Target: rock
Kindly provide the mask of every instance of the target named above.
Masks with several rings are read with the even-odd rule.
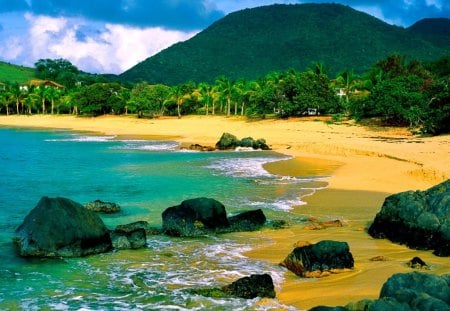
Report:
[[[414,269],[429,269],[428,265],[420,258],[418,257],[414,257],[406,264],[410,267]]]
[[[316,220],[318,221],[310,221],[313,223],[310,225],[305,227],[306,230],[321,230],[333,227],[343,227],[343,223],[339,220],[332,220],[323,222]]]
[[[116,226],[115,230],[118,230],[126,232],[134,231],[138,229],[144,229],[146,233],[147,236],[161,234],[161,230],[157,228],[151,227],[149,223],[146,221],[137,221],[132,223],[124,225],[120,225]]]
[[[264,214],[261,209],[256,209],[258,210],[246,211],[241,213],[237,215],[229,217],[228,219],[230,226],[231,231],[254,231],[259,229],[266,223],[266,218]]]
[[[254,148],[254,147],[256,143],[252,137],[246,137],[237,142],[237,144],[239,147],[248,148]],[[257,149],[256,147],[255,149]]]
[[[387,298],[391,298],[401,303],[408,305],[416,310],[450,310],[450,275],[441,276],[417,272],[411,272],[413,273],[399,274],[395,274],[386,281],[381,290],[380,295],[380,299]]]
[[[404,244],[412,248],[425,250],[434,249],[434,254],[440,256],[450,256],[450,178],[449,180],[431,188],[426,191],[409,191],[396,194],[386,198],[380,211],[376,216],[368,231],[371,236],[375,238],[387,238],[392,241],[397,243]]]
[[[371,261],[389,261],[389,258],[385,257],[386,256],[378,255],[380,256],[376,256],[369,259]]]
[[[162,214],[163,228],[163,232],[169,235],[176,236],[194,236],[203,235],[209,232],[213,232],[217,230],[229,227],[229,223],[226,214],[225,208],[223,204],[214,199],[202,197],[183,201],[180,205],[167,208]]]
[[[121,209],[119,205],[115,203],[108,202],[104,202],[100,200],[96,200],[94,201],[89,203],[85,205],[85,208],[94,212],[98,212],[108,214],[116,213],[120,212]]]
[[[229,285],[222,288],[224,292],[233,297],[236,297],[248,299],[252,299],[258,297],[276,298],[273,281],[269,274],[262,274],[260,275],[252,275],[248,277],[244,277],[234,282]]]
[[[344,311],[348,310],[344,307],[334,307],[320,306],[316,306],[318,307],[314,307],[310,309],[308,310],[310,311]]]
[[[237,298],[252,299],[257,297],[268,298],[275,298],[276,294],[275,293],[273,281],[269,274],[263,274],[259,275],[252,275],[248,277],[243,277],[232,283],[221,288],[209,288],[189,290],[191,294],[196,294],[208,297],[215,298]]]
[[[22,224],[16,229],[13,237],[13,241],[17,248],[19,255],[25,257],[76,257],[83,256],[105,252],[110,250],[112,246],[108,230],[98,215],[93,212],[88,210],[78,203],[66,198],[53,198],[43,197],[25,218]]]
[[[118,249],[136,249],[144,247],[146,244],[146,240],[147,236],[146,232],[146,228],[148,228],[148,223],[141,221],[142,222],[129,223],[131,224],[117,226],[111,233],[111,239],[113,248]]]
[[[260,139],[256,140],[253,145],[253,148],[256,149],[267,150],[271,150],[271,149],[267,144],[265,140],[266,139]]]
[[[238,140],[237,137],[229,133],[223,133],[221,137],[217,143],[216,144],[216,149],[223,150],[233,149],[236,148]]]
[[[341,242],[326,240],[318,243],[301,247],[296,247],[286,258],[286,259],[280,264],[299,276],[304,277],[321,277],[329,275],[331,273],[335,273],[345,269],[352,269],[354,265],[354,260],[352,255],[349,250],[349,245],[345,242]]]

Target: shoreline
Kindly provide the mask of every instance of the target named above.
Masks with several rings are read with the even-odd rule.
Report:
[[[117,139],[137,138],[174,140],[182,144],[214,145],[225,131],[241,138],[251,136],[256,139],[264,138],[275,152],[291,156],[291,159],[266,164],[264,168],[271,173],[286,176],[327,176],[328,187],[303,198],[307,204],[296,207],[290,212],[323,220],[338,219],[344,223],[343,227],[320,230],[306,230],[303,224],[277,230],[265,230],[259,233],[263,240],[272,241],[245,253],[251,258],[278,264],[293,248],[293,244],[301,239],[314,243],[326,239],[334,239],[348,242],[355,259],[355,271],[340,274],[317,280],[301,279],[286,271],[281,289],[277,293],[277,298],[284,304],[306,309],[319,305],[343,305],[366,298],[377,298],[382,284],[394,273],[411,271],[403,264],[414,256],[418,256],[435,267],[430,273],[450,273],[445,260],[425,251],[417,251],[383,240],[374,240],[364,230],[380,209],[385,197],[391,194],[408,190],[424,190],[450,177],[450,136],[446,135],[436,137],[420,138],[413,136],[403,129],[393,128],[368,128],[348,122],[340,124],[333,124],[307,119],[249,121],[235,117],[227,118],[219,116],[187,116],[182,118],[140,119],[130,116],[108,116],[93,118],[66,116],[37,115],[33,116],[0,116],[0,127],[63,130],[105,135],[115,135]],[[388,257],[388,262],[373,262],[368,259],[381,255]]]

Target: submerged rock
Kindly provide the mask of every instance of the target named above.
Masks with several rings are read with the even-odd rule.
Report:
[[[250,275],[250,276],[241,278],[230,284],[220,288],[213,288],[197,289],[191,290],[191,294],[196,294],[208,297],[217,298],[229,298],[234,297],[248,299],[252,299],[257,297],[266,298],[275,298],[276,295],[272,278],[269,274],[261,274],[259,275]]]
[[[450,256],[450,179],[444,182],[431,188],[426,191],[409,191],[396,194],[386,198],[380,211],[376,216],[368,231],[371,236],[375,238],[387,238],[395,243],[405,244],[409,247],[416,249],[430,250],[434,250],[434,254],[440,256]]]
[[[147,229],[149,226],[148,222],[141,221],[139,222],[132,223],[125,225],[120,225],[115,228],[111,233],[111,238],[112,244],[114,249],[137,249],[146,246],[147,233]]]
[[[258,210],[246,211],[241,213],[237,215],[229,217],[228,220],[230,224],[230,231],[254,231],[259,229],[266,223],[266,218],[264,214],[261,209],[256,209]]]
[[[13,241],[17,248],[19,255],[25,257],[77,257],[100,253],[108,251],[112,248],[111,240],[108,231],[103,222],[97,214],[84,208],[82,205],[66,198],[53,198],[43,197],[25,218],[22,224],[16,229],[13,237]]]
[[[98,212],[108,214],[116,213],[120,212],[121,209],[119,205],[115,203],[108,202],[104,202],[100,200],[95,200],[85,205],[85,208],[94,212]]]
[[[304,277],[321,277],[347,269],[352,269],[354,266],[354,260],[352,255],[349,250],[349,245],[345,242],[341,242],[327,240],[314,244],[305,243],[305,246],[296,247],[286,258],[286,259],[280,264],[299,276]]]

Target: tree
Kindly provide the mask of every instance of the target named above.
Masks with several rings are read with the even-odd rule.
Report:
[[[3,90],[1,91],[0,92],[0,100],[3,106],[5,107],[6,111],[6,115],[9,115],[9,106],[11,95],[9,92],[10,91]]]
[[[177,108],[177,112],[178,118],[181,118],[181,105],[190,99],[191,99],[191,95],[193,90],[187,85],[186,84],[182,84],[180,85],[172,86],[169,97],[167,101],[171,101],[175,103]]]
[[[73,87],[76,81],[76,77],[79,72],[78,68],[72,64],[68,60],[62,59],[54,59],[56,60],[48,59],[39,59],[35,64],[35,73],[37,78],[45,80],[50,80],[55,81],[68,87]]]

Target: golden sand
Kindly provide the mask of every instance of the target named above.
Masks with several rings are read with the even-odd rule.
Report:
[[[308,230],[303,226],[293,225],[287,229],[262,231],[263,241],[269,241],[247,254],[253,258],[279,264],[293,248],[296,241],[308,241],[314,243],[326,239],[347,241],[355,260],[355,267],[353,271],[314,280],[300,278],[289,272],[285,272],[285,282],[277,291],[277,297],[283,303],[305,309],[318,305],[342,305],[362,299],[378,297],[382,285],[393,273],[413,271],[404,264],[413,257],[418,256],[431,265],[430,273],[450,273],[448,258],[439,258],[429,252],[412,250],[385,240],[374,240],[364,230],[378,212],[386,195],[407,190],[424,190],[450,177],[450,135],[423,138],[414,136],[404,129],[392,128],[368,128],[349,122],[334,124],[312,119],[301,119],[248,121],[243,118],[211,116],[188,116],[180,119],[166,118],[147,120],[130,117],[109,116],[94,118],[84,118],[72,116],[37,116],[0,116],[0,125],[7,126],[63,129],[94,132],[127,137],[170,138],[185,144],[197,143],[203,145],[214,145],[223,132],[229,132],[240,138],[251,136],[255,138],[264,138],[274,150],[295,157],[290,160],[267,164],[266,169],[273,173],[291,176],[328,176],[329,186],[304,199],[308,204],[296,207],[293,213],[314,218],[318,221],[341,220],[343,227],[331,227],[321,230]],[[371,261],[376,256],[382,256],[385,261]]]

